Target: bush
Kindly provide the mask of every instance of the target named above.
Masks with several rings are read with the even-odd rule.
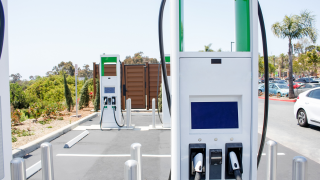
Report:
[[[34,103],[34,104],[30,106],[29,110],[29,114],[34,118],[35,118],[37,122],[38,119],[41,115],[43,110],[42,109],[42,104],[40,103]]]
[[[72,97],[71,92],[67,84],[67,81],[65,75],[64,76],[64,84],[65,96],[67,108],[69,112],[73,109],[74,103]]]
[[[11,124],[15,125],[20,124],[20,121],[22,113],[21,113],[19,109],[14,110],[11,114]]]
[[[97,80],[96,83],[96,92],[94,104],[94,111],[97,112],[100,108],[100,87],[99,80]]]
[[[52,128],[52,126],[48,126],[47,128]]]
[[[64,120],[64,118],[62,117],[58,117],[58,120]]]
[[[84,107],[88,107],[89,106],[89,102],[90,98],[89,95],[88,86],[89,82],[87,81],[86,81],[81,90],[80,94],[79,109],[80,110],[84,108]]]
[[[16,142],[17,140],[17,138],[16,137],[12,135],[12,142]]]
[[[26,115],[24,114],[26,113],[22,113],[20,120],[20,122],[22,122],[28,119],[28,116]]]
[[[17,109],[28,108],[28,102],[27,102],[25,93],[22,88],[18,83],[11,83],[10,86],[10,101],[14,108]]]

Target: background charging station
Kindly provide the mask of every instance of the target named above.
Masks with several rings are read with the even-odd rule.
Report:
[[[171,179],[195,179],[195,166],[194,157],[201,152],[203,156],[201,174],[201,180],[218,179],[235,179],[233,163],[231,163],[230,155],[233,151],[239,163],[238,167],[244,180],[257,180],[257,134],[258,125],[257,118],[257,98],[256,94],[258,73],[258,0],[235,0],[236,52],[184,52],[183,23],[183,0],[171,0],[171,69],[172,103],[171,113],[172,125],[172,132],[171,151],[172,155],[171,166]],[[235,75],[231,76],[230,72]]]
[[[162,116],[163,128],[171,128],[171,119],[169,111],[169,109],[166,96],[165,86],[162,84]],[[170,64],[170,55],[168,54],[165,55],[165,60],[166,64]],[[169,85],[170,93],[171,91],[171,76],[168,75],[167,77]],[[164,82],[163,77],[162,78],[162,82]]]
[[[120,86],[121,86],[120,82],[121,78],[120,67],[120,55],[101,55],[100,68],[101,72],[100,79],[100,95],[101,101],[100,99],[101,119],[101,128],[119,128],[119,124],[123,124],[121,114],[121,91]],[[116,72],[111,75],[106,75],[107,73],[105,71],[109,65],[112,66],[116,65]]]
[[[0,30],[1,31],[0,36],[0,42],[2,46],[0,50],[1,50],[0,67],[0,82],[1,86],[0,91],[0,179],[9,180],[11,179],[10,172],[10,162],[12,158],[12,153],[11,130],[11,120],[10,107],[9,76],[8,78],[9,72],[9,63],[8,40],[8,17],[7,19],[8,12],[8,8],[7,0],[1,0],[1,5],[2,5],[0,14],[1,18],[0,19],[1,23]]]

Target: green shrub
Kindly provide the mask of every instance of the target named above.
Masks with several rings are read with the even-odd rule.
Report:
[[[94,111],[97,112],[100,108],[100,87],[99,80],[97,80],[96,83],[96,92],[94,104]]]
[[[28,102],[27,102],[25,93],[22,88],[18,83],[10,83],[10,101],[14,108],[17,109],[28,108]]]
[[[48,126],[47,128],[52,128],[52,126]]]
[[[65,75],[64,76],[64,82],[65,96],[67,108],[69,112],[73,109],[74,104],[71,93],[70,89],[69,89]]]
[[[34,104],[30,106],[29,110],[29,114],[34,118],[37,120],[38,120],[38,119],[41,115],[43,110],[42,107],[43,105],[40,103],[34,103]]]
[[[65,118],[62,117],[58,117],[58,120],[63,120]]]
[[[86,81],[81,90],[80,94],[79,109],[80,110],[84,108],[84,107],[88,107],[89,105],[89,100],[90,102],[88,87],[89,81]]]
[[[19,109],[14,110],[11,114],[11,124],[15,125],[20,124],[21,118],[22,113],[21,113]]]
[[[26,113],[22,113],[21,117],[20,118],[20,122],[22,122],[28,119],[28,116],[24,114]]]
[[[17,140],[17,138],[16,137],[12,135],[12,142],[16,142]]]

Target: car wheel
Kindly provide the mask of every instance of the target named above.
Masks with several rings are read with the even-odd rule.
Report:
[[[305,127],[308,126],[307,115],[305,111],[306,110],[300,109],[298,112],[297,118],[298,122],[298,123],[301,127]]]
[[[261,96],[262,94],[262,90],[258,90],[258,96]]]
[[[279,91],[277,94],[278,99],[279,98],[281,97],[281,93]]]

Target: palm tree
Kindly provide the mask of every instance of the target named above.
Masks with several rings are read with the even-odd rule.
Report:
[[[212,44],[212,43],[209,44],[204,46],[205,48],[205,50],[201,50],[198,52],[213,52],[215,51],[210,48]]]
[[[288,53],[289,57],[289,97],[290,99],[294,98],[293,85],[293,80],[292,75],[293,77],[292,58],[293,49],[292,44],[292,40],[296,39],[300,39],[305,37],[309,37],[313,43],[315,43],[317,38],[317,31],[315,27],[314,26],[314,15],[311,15],[311,13],[307,11],[303,11],[300,15],[297,15],[285,16],[282,22],[276,22],[276,23],[272,25],[272,30],[275,36],[276,36],[283,39],[288,38],[289,40],[289,49]]]

